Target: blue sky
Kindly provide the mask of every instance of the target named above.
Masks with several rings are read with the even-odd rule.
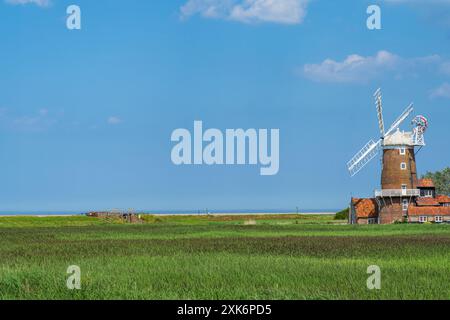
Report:
[[[372,93],[381,85],[384,95],[385,121],[391,123],[412,100],[417,112],[429,118],[430,128],[426,135],[428,146],[418,154],[418,170],[422,173],[441,169],[449,165],[450,69],[450,1],[388,0],[382,1],[270,0],[179,0],[175,1],[0,0],[0,180],[0,211],[44,211],[130,208],[150,210],[295,208],[312,209],[340,208],[346,206],[351,195],[368,196],[379,186],[379,160],[372,161],[357,177],[349,178],[345,163],[370,139],[379,136]],[[277,176],[259,176],[259,166],[174,166],[170,159],[172,131],[178,128],[192,129],[194,120],[202,120],[206,128],[280,128],[280,170]],[[366,28],[366,7],[374,2],[382,7],[382,30],[371,31]],[[78,4],[82,12],[82,30],[66,29],[66,6]]]

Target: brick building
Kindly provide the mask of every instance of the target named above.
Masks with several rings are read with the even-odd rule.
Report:
[[[450,197],[446,195],[437,195],[433,181],[430,179],[421,179],[417,181],[417,190],[414,196],[396,196],[392,197],[392,202],[387,206],[383,204],[382,200],[375,198],[352,198],[350,206],[349,223],[354,224],[382,224],[399,222],[420,223],[432,222],[433,223],[450,223]]]

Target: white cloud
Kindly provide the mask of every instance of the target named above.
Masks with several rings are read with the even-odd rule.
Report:
[[[302,22],[306,14],[307,1],[291,0],[256,0],[250,1],[246,0],[244,4],[236,5],[233,9],[230,15],[230,19],[246,22],[260,21],[273,22],[288,24],[297,24]]]
[[[319,64],[308,64],[304,66],[303,71],[306,77],[312,80],[320,82],[356,82],[369,80],[375,77],[384,70],[394,68],[399,62],[400,58],[397,56],[386,51],[380,51],[374,56],[364,57],[356,54],[350,55],[344,60],[340,62],[331,59],[327,59]]]
[[[5,0],[6,3],[14,5],[19,5],[34,4],[41,7],[45,7],[49,5],[50,4],[50,0]]]
[[[450,83],[448,83],[446,82],[437,88],[433,90],[432,91],[430,95],[431,98],[450,98]]]
[[[298,24],[302,23],[306,14],[306,10],[309,0],[190,0],[180,8],[182,18],[185,18],[197,14],[207,18],[211,18],[231,20],[247,23],[270,22],[284,24]]]
[[[110,116],[107,120],[107,123],[111,125],[116,125],[121,123],[123,121],[118,117],[114,116]]]
[[[410,58],[406,59],[387,51],[379,51],[375,56],[363,56],[355,54],[350,55],[342,61],[336,61],[330,58],[325,60],[321,63],[315,64],[306,64],[301,71],[304,76],[311,80],[319,82],[348,83],[368,82],[381,76],[387,73],[393,74],[395,78],[401,78],[406,74],[413,75],[425,68],[438,68],[441,62],[441,58],[437,55],[415,58]]]

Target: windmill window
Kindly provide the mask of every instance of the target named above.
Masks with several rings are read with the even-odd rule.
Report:
[[[407,167],[406,163],[402,162],[400,166],[401,168],[401,170],[406,170],[407,168]]]
[[[400,155],[405,155],[406,153],[406,148],[400,148]]]
[[[403,211],[407,211],[408,210],[408,206],[409,204],[407,199],[403,199],[403,202],[402,207]]]

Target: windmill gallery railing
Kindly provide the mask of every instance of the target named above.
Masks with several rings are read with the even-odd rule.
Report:
[[[420,196],[420,190],[418,189],[384,189],[382,190],[375,190],[375,197],[409,197]]]

